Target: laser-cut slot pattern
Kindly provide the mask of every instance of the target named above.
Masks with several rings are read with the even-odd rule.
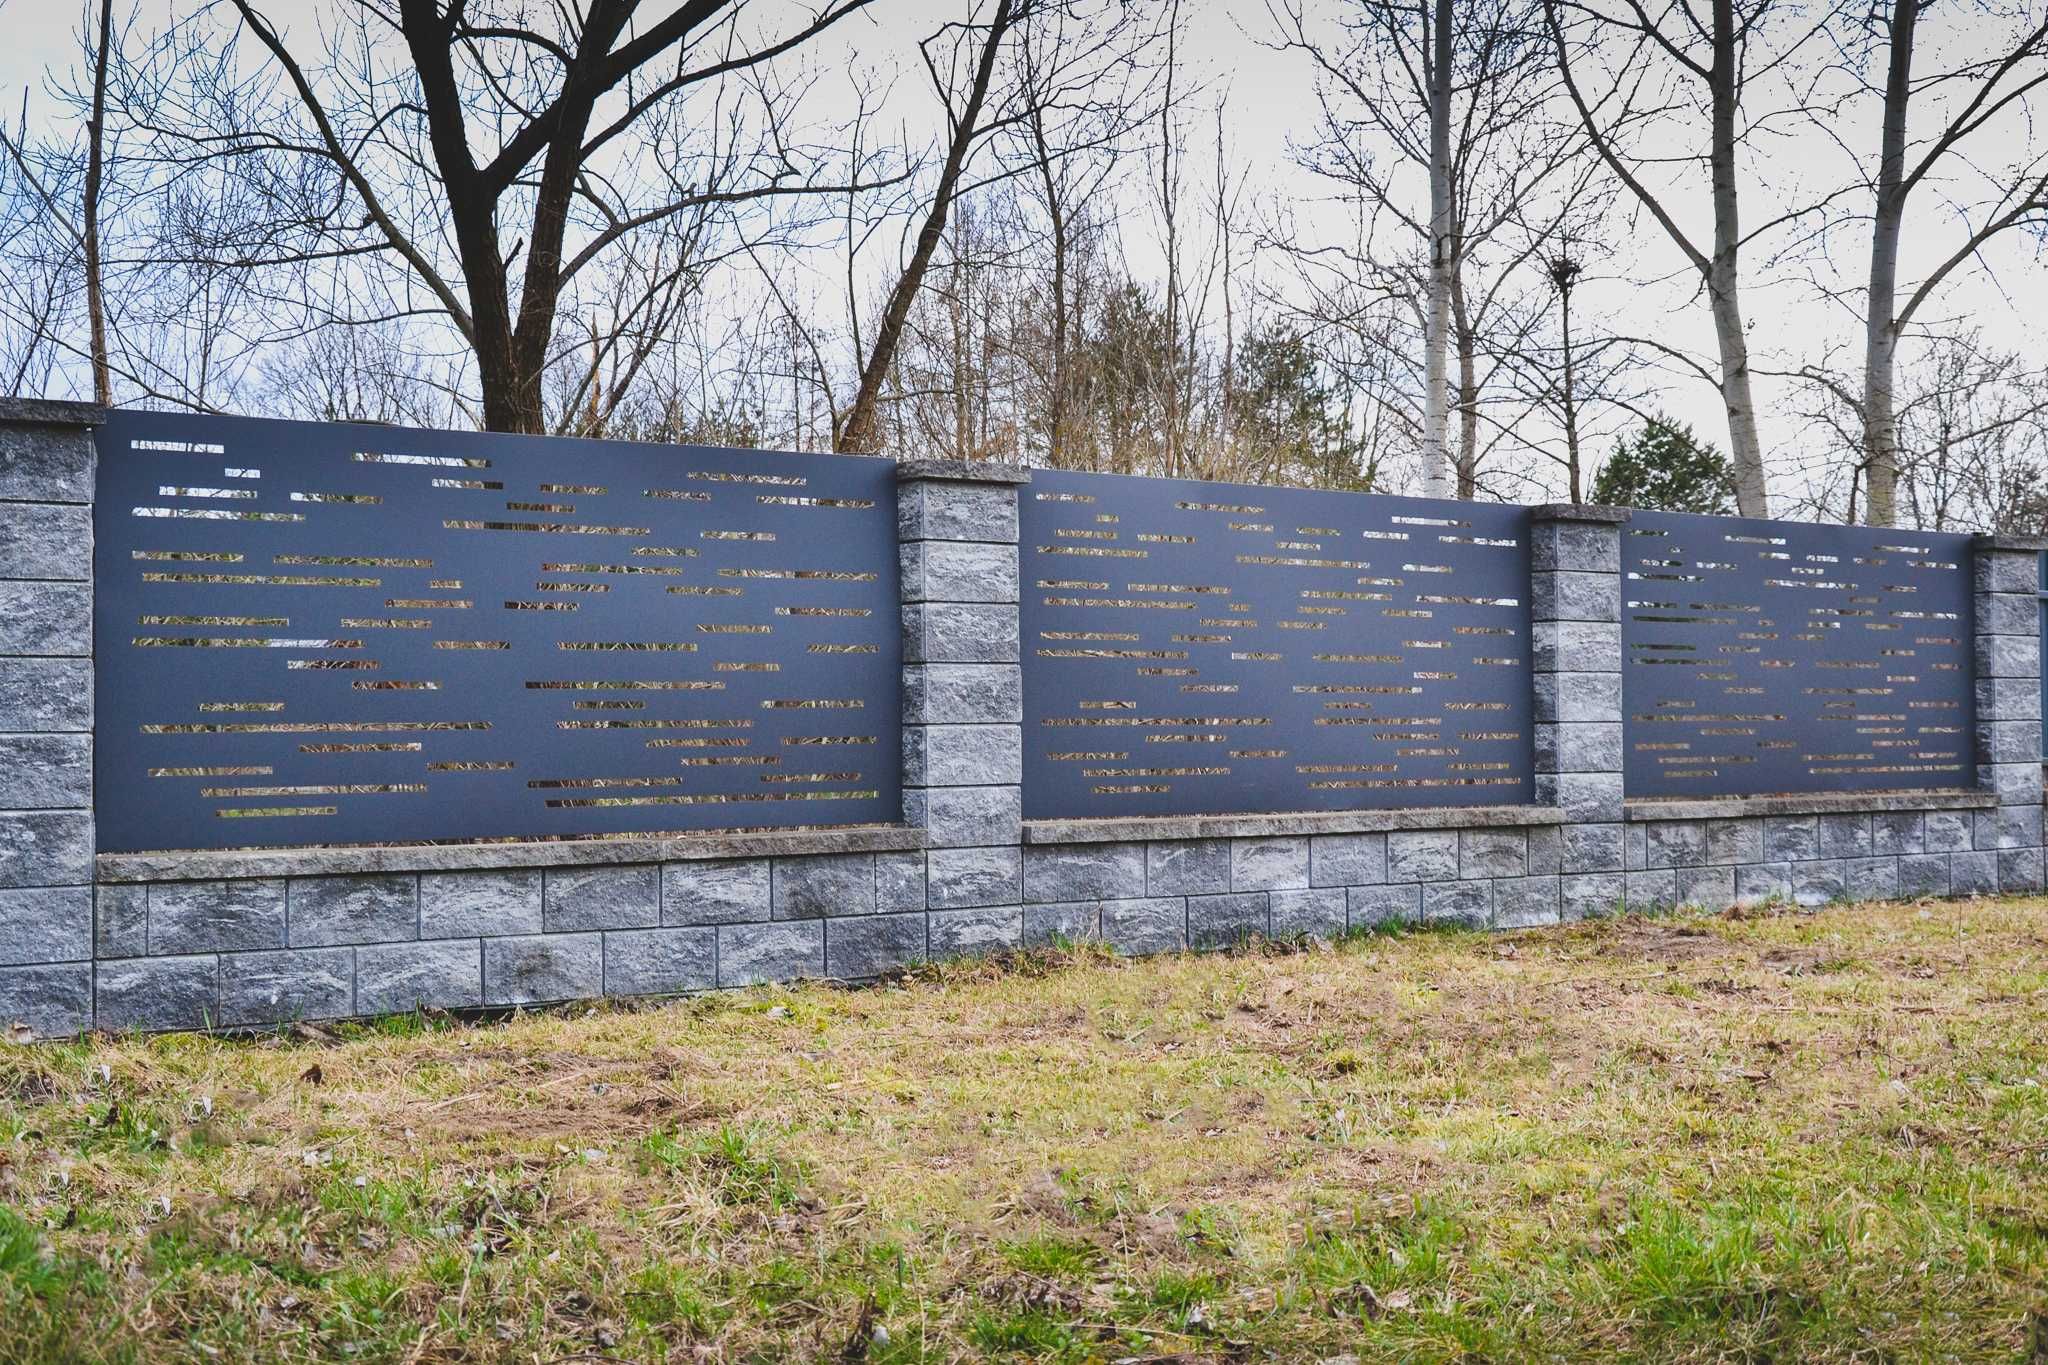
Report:
[[[1970,550],[1967,536],[1638,511],[1622,529],[1625,756],[1627,790],[1637,796],[1739,795],[1971,786],[1975,783]]]
[[[1532,800],[1527,513],[1518,507],[1036,470],[1021,503],[1027,818],[1077,818],[1511,803]],[[1486,708],[1483,727],[1464,718],[1464,709]]]
[[[899,818],[899,642],[893,466],[885,460],[399,430],[136,412],[113,414],[103,438],[96,520],[99,846],[103,851],[681,833],[689,830],[883,822]]]

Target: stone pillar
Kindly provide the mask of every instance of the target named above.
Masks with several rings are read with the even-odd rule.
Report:
[[[971,461],[916,460],[899,464],[899,551],[902,603],[904,820],[925,832],[930,951],[939,957],[1017,944],[1021,937],[1022,697],[1019,610],[1018,495],[1030,475],[1021,467]]]
[[[1610,912],[1625,899],[1621,610],[1624,602],[1621,543],[1629,513],[1625,509],[1561,504],[1532,508],[1531,579],[1535,800],[1565,809],[1569,822],[1558,828],[1562,915],[1567,921]]]
[[[0,1029],[24,1023],[38,1036],[71,1035],[92,1027],[93,819],[92,506],[95,478],[93,432],[103,410],[86,404],[0,398],[0,783]]]
[[[1975,814],[1971,852],[1950,853],[1950,892],[2039,891],[2043,881],[2042,830],[2042,706],[2040,600],[2041,560],[2048,538],[1984,535],[1973,541],[1973,634],[1975,677],[1974,743],[1979,788],[1995,793],[1999,804]]]

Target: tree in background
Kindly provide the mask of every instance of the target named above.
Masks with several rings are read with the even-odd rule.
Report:
[[[1595,479],[1591,496],[1594,504],[1692,513],[1729,514],[1736,510],[1736,483],[1729,461],[1716,448],[1699,442],[1689,426],[1661,415],[1651,417],[1633,437],[1620,442]]]

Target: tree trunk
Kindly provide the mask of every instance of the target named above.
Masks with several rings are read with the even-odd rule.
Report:
[[[1476,477],[1479,458],[1478,441],[1478,384],[1476,372],[1476,337],[1469,321],[1461,261],[1453,277],[1452,312],[1458,362],[1457,403],[1459,434],[1456,463],[1456,497],[1469,501],[1477,495]]]
[[[1764,464],[1751,391],[1749,361],[1740,305],[1738,258],[1740,240],[1736,172],[1736,121],[1739,72],[1738,36],[1733,0],[1713,0],[1713,63],[1710,74],[1712,105],[1711,174],[1715,232],[1714,252],[1708,273],[1707,284],[1720,359],[1721,389],[1729,425],[1731,456],[1739,510],[1743,516],[1768,517],[1769,509]]]
[[[1000,0],[982,47],[966,107],[954,128],[932,203],[918,236],[912,255],[889,297],[849,415],[842,429],[837,447],[839,453],[875,453],[880,447],[879,400],[885,378],[889,374],[912,305],[946,225],[953,198],[975,137],[998,55],[1012,20],[1014,0]]]
[[[101,0],[95,61],[91,120],[88,131],[88,162],[83,193],[83,244],[86,299],[90,332],[90,351],[95,401],[102,405],[112,405],[111,368],[106,329],[99,227],[104,158],[105,94],[110,57],[112,0]]]
[[[1899,461],[1895,404],[1895,363],[1898,335],[1896,319],[1898,254],[1905,206],[1904,163],[1915,27],[1922,0],[1894,0],[1882,129],[1881,155],[1873,225],[1866,317],[1866,357],[1863,408],[1863,452],[1867,483],[1866,521],[1871,525],[1894,525]]]
[[[1562,405],[1566,444],[1569,501],[1575,505],[1583,504],[1582,471],[1575,393],[1575,365],[1571,329],[1571,280],[1567,277],[1560,284],[1563,360],[1563,388]]]
[[[1433,0],[1433,37],[1429,45],[1430,158],[1429,169],[1431,208],[1425,339],[1425,398],[1421,453],[1424,496],[1445,497],[1451,493],[1449,439],[1449,385],[1448,362],[1453,264],[1453,212],[1450,155],[1452,0]]]

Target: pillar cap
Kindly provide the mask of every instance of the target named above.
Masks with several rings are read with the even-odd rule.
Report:
[[[1017,485],[1028,484],[1031,478],[1030,470],[1024,466],[990,461],[942,459],[909,459],[897,461],[896,477],[898,482],[932,480]]]
[[[105,423],[108,409],[98,404],[51,399],[0,397],[0,425],[70,426],[95,427]]]
[[[1628,521],[1633,514],[1630,508],[1588,504],[1551,503],[1533,506],[1530,510],[1532,518],[1537,521],[1579,522],[1617,525]]]
[[[1985,533],[1972,536],[1972,548],[1976,551],[2035,553],[2048,552],[2048,536],[2022,535],[1998,533]]]

